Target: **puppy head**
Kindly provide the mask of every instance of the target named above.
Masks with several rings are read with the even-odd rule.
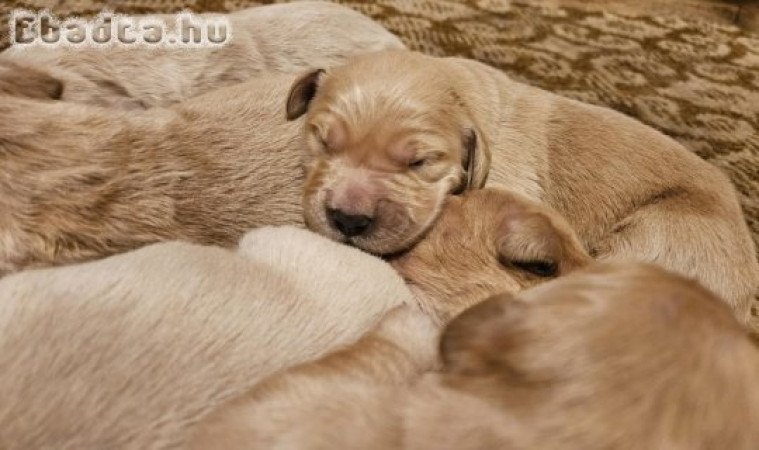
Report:
[[[448,193],[484,186],[489,165],[489,154],[471,115],[443,71],[436,70],[434,59],[409,52],[384,52],[356,58],[345,66],[309,72],[298,79],[292,87],[287,103],[287,117],[291,120],[304,115],[305,142],[315,161],[309,170],[304,197],[305,222],[316,231],[337,240],[348,242],[370,252],[380,254],[394,253],[407,248],[420,238],[436,219]]]
[[[8,61],[2,61],[0,64],[0,94],[22,97],[40,99],[60,99],[63,92],[63,83],[59,80],[44,72],[34,68],[18,64]]]
[[[723,302],[694,282],[645,264],[599,264],[517,295],[498,295],[464,312],[448,325],[440,345],[448,384],[497,406],[522,422],[525,442],[542,438],[542,448],[627,448],[632,441],[640,448],[751,448],[759,434],[748,435],[746,424],[759,421],[759,394],[745,390],[759,375],[759,352]]]
[[[390,262],[408,283],[424,309],[444,321],[468,307],[494,294],[502,292],[514,292],[569,272],[588,263],[590,259],[572,230],[562,217],[550,209],[515,193],[487,188],[467,192],[463,195],[450,197],[438,221],[419,243]]]

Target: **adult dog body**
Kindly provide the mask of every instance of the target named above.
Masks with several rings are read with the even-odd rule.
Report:
[[[629,258],[658,263],[664,267],[696,278],[724,298],[742,319],[748,318],[749,304],[759,281],[755,248],[731,183],[720,171],[659,132],[613,110],[585,104],[510,80],[504,73],[479,62],[456,58],[438,58],[407,51],[392,51],[356,57],[346,65],[304,74],[291,92],[288,109],[291,119],[305,114],[306,144],[318,162],[307,183],[305,217],[310,226],[326,235],[378,252],[393,252],[405,247],[433,223],[440,205],[453,189],[486,185],[513,189],[550,204],[568,219],[592,255],[602,258]]]

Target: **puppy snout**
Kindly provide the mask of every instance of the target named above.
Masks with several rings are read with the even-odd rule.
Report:
[[[373,222],[373,218],[365,215],[357,214],[347,214],[338,209],[331,208],[327,208],[327,216],[332,227],[339,231],[342,234],[347,237],[355,237],[364,234],[369,228]]]

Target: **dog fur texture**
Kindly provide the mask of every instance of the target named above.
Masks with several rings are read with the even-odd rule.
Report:
[[[383,340],[390,339],[414,350],[412,359],[381,367],[392,376],[410,376],[435,366],[435,339],[440,325],[460,310],[496,292],[513,292],[574,270],[577,237],[563,235],[564,222],[551,222],[554,214],[517,195],[485,189],[451,200],[438,224],[427,234],[434,246],[419,245],[391,264],[400,270],[403,279],[382,260],[304,230],[289,227],[257,229],[247,234],[236,251],[176,242],[157,244],[102,260],[57,268],[29,270],[0,279],[0,392],[0,448],[167,448],[181,445],[192,425],[225,400],[244,394],[263,377],[341,349],[358,341],[367,347],[364,363],[371,366],[382,360],[375,352],[396,352]],[[515,261],[536,261],[557,267],[555,272],[536,271],[531,266],[517,267]],[[382,339],[365,335],[387,312]],[[447,283],[436,287],[439,265],[449,268]],[[356,364],[352,357],[335,367],[339,374]],[[480,244],[475,250],[466,243],[473,235]],[[473,283],[471,276],[484,266],[488,268]],[[536,245],[517,245],[535,240]],[[469,214],[474,208],[484,214]]]
[[[177,447],[189,425],[221,401],[244,392],[262,378],[286,367],[316,358],[355,341],[376,324],[387,311],[400,304],[412,302],[411,294],[399,276],[383,261],[305,230],[288,228],[262,228],[247,234],[236,251],[176,242],[157,244],[99,261],[63,267],[27,271],[0,279],[0,399],[0,449],[60,448],[75,449],[128,448],[140,449]]]
[[[520,194],[491,188],[468,191],[463,196],[452,196],[446,202],[439,219],[423,239],[408,251],[390,259],[392,265],[404,278],[414,294],[417,304],[438,324],[446,323],[465,309],[493,295],[505,292],[514,293],[554,278],[565,275],[590,263],[591,259],[575,234],[564,219],[549,207],[537,203]]]
[[[367,17],[346,7],[326,2],[307,1],[294,3],[254,7],[226,15],[231,27],[229,43],[219,48],[168,49],[148,47],[125,47],[114,44],[105,48],[25,47],[12,47],[0,54],[0,93],[31,97],[40,97],[127,109],[166,106],[209,91],[270,73],[293,73],[312,67],[330,66],[344,62],[349,56],[379,50],[404,48],[400,40]],[[158,15],[156,19],[164,20],[169,29],[174,29],[175,15]],[[213,18],[220,15],[202,14]]]
[[[759,268],[754,247],[733,187],[725,175],[663,134],[615,111],[575,101],[510,80],[505,74],[484,64],[459,58],[438,58],[407,51],[391,51],[359,56],[345,65],[306,73],[293,87],[287,104],[290,118],[304,117],[304,142],[316,161],[307,181],[304,217],[312,230],[376,252],[391,253],[407,246],[433,223],[446,196],[453,190],[486,185],[514,190],[550,204],[566,217],[592,255],[603,259],[634,259],[656,263],[672,271],[695,277],[727,301],[741,319],[748,319],[750,301],[759,284]],[[328,217],[330,209],[371,218],[373,225],[359,236],[344,236]]]
[[[154,108],[146,111],[128,112],[92,106],[7,97],[0,103],[0,274],[24,268],[81,261],[129,250],[154,242],[174,239],[233,247],[245,232],[258,226],[302,223],[302,193],[304,162],[297,125],[285,121],[282,101],[293,78],[283,74],[224,88],[168,109]]]
[[[436,365],[436,330],[416,311],[400,309],[387,316],[375,330],[350,348],[275,376],[217,410],[196,428],[189,449],[260,449],[281,448],[316,449],[438,449],[442,450],[621,449],[702,450],[724,448],[752,450],[759,439],[759,394],[749,387],[759,374],[759,351],[725,304],[694,281],[639,263],[609,263],[596,265],[517,295],[499,295],[468,310],[446,327],[440,345],[441,372],[421,374]]]
[[[286,121],[281,99],[294,81],[292,76],[282,75],[264,80],[255,80],[218,90],[176,106],[136,112],[120,112],[105,108],[8,97],[0,106],[0,266],[0,272],[81,261],[123,252],[154,242],[177,239],[203,244],[233,246],[248,229],[269,225],[302,225],[304,171],[310,170],[311,158],[303,153],[299,123]],[[427,273],[407,274],[424,285],[423,291],[436,292],[435,299],[446,295],[451,304],[443,310],[428,302],[426,309],[443,322],[462,309],[493,294],[525,287],[544,277],[561,274],[582,263],[588,257],[566,222],[550,209],[537,206],[513,193],[484,191],[476,195],[450,199],[450,211],[441,231],[395,262],[401,273],[420,267],[432,267]],[[480,281],[476,295],[463,296],[448,283],[464,274]],[[493,277],[504,269],[500,258],[518,269],[513,277]],[[535,274],[535,263],[544,263],[549,272]],[[456,260],[480,261],[481,265],[461,265]],[[443,267],[434,262],[441,258],[453,262]],[[403,264],[408,259],[418,259],[425,264]],[[471,230],[467,236],[459,230]]]

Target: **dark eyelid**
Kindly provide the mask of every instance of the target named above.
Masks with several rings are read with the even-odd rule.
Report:
[[[424,158],[419,158],[411,160],[407,165],[411,168],[417,168],[421,167],[426,164],[428,160]]]
[[[415,156],[409,161],[409,165],[417,161],[436,162],[441,159],[445,156],[445,152],[435,151],[420,151],[415,153]]]
[[[540,277],[555,277],[558,273],[558,263],[553,261],[539,260],[511,260],[505,262],[506,264]]]

